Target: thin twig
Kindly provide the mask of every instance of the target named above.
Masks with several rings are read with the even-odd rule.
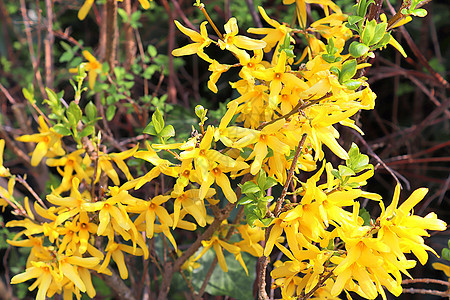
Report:
[[[25,179],[18,175],[16,177],[16,181],[17,181],[23,185],[33,196],[39,203],[43,208],[48,209],[43,201],[30,185],[27,183]]]
[[[439,291],[422,289],[409,288],[407,289],[403,289],[402,291],[403,293],[418,294],[423,294],[434,295],[442,297],[449,297],[450,293],[447,291],[443,292]]]
[[[300,140],[294,156],[289,170],[288,175],[281,194],[277,201],[275,208],[273,213],[277,218],[281,210],[282,204],[287,193],[288,188],[293,177],[294,172],[297,166],[297,161],[299,157],[302,152],[303,147],[306,140],[307,134],[303,134],[301,140]]]

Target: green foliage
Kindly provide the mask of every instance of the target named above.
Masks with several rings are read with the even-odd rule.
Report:
[[[228,272],[224,272],[219,268],[215,268],[208,283],[205,291],[210,294],[215,296],[226,295],[233,298],[242,300],[253,299],[252,288],[256,275],[256,260],[251,256],[246,253],[242,253],[242,257],[249,271],[249,276],[243,275],[242,267],[237,260],[235,260],[234,255],[224,250],[225,259],[228,267]],[[208,271],[211,264],[215,257],[214,251],[208,251],[197,261],[200,265],[200,267],[192,271],[192,284],[195,289],[199,290]]]
[[[244,214],[245,214],[247,223],[251,226],[254,226],[257,220],[261,221],[263,224],[267,225],[271,222],[272,218],[267,216],[267,208],[269,204],[274,198],[271,196],[267,196],[267,190],[274,186],[278,184],[275,178],[267,176],[264,170],[261,169],[256,178],[256,183],[252,181],[248,181],[243,184],[238,185],[241,189],[242,194],[246,195],[237,203],[244,206]]]

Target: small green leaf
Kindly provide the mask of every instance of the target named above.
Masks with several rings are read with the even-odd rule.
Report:
[[[334,66],[333,65],[330,69],[330,72],[333,74],[337,75],[339,78],[340,74],[340,69],[338,67]]]
[[[117,12],[120,16],[122,18],[122,22],[124,23],[128,23],[129,21],[127,12],[123,9],[122,8],[118,8]]]
[[[156,135],[154,136],[158,135],[158,133],[155,129],[155,128],[152,123],[149,123],[143,131],[143,133],[149,134],[152,135]]]
[[[341,177],[347,176],[351,176],[356,174],[355,173],[351,168],[341,165],[338,166],[339,173]]]
[[[265,190],[269,189],[269,188],[278,184],[277,180],[275,178],[271,177],[267,177],[265,184],[263,188]]]
[[[261,191],[260,187],[255,183],[251,181],[248,181],[241,185],[240,184],[241,190],[241,192],[244,194],[252,194],[257,193]]]
[[[354,15],[348,17],[348,23],[351,25],[353,25],[363,20],[365,18],[358,16],[352,16]]]
[[[349,158],[346,162],[346,165],[356,173],[360,172],[365,169],[371,168],[372,166],[373,165],[369,165],[369,157],[366,155],[360,153],[358,146],[354,143],[352,143],[352,145],[349,151],[348,152]]]
[[[359,80],[354,79],[350,79],[343,83],[343,85],[347,87],[347,89],[351,90],[355,90],[359,88],[361,86],[362,82]]]
[[[370,49],[368,46],[362,43],[355,41],[354,41],[350,44],[349,49],[349,51],[351,55],[355,58],[358,58],[366,54]]]
[[[78,104],[73,101],[69,104],[68,112],[70,112],[74,117],[77,123],[81,120],[82,116],[82,111],[78,105]]]
[[[45,88],[45,90],[47,94],[49,99],[48,99],[51,106],[54,105],[55,105],[59,102],[56,94],[54,91],[48,88]]]
[[[175,136],[175,131],[173,126],[171,125],[167,125],[159,134],[160,136],[164,138],[169,138]]]
[[[161,113],[158,108],[157,108],[153,114],[152,117],[152,123],[155,129],[158,134],[161,132],[165,125],[163,117]]]
[[[55,132],[64,136],[67,136],[72,134],[71,130],[62,124],[57,124],[52,128],[56,131]]]
[[[88,120],[92,120],[96,118],[97,116],[97,109],[95,105],[94,105],[92,101],[88,103],[85,108],[85,112],[88,119]]]
[[[73,114],[69,111],[66,112],[66,113],[69,124],[71,128],[76,128],[78,123],[78,121]]]
[[[114,118],[116,110],[116,106],[112,105],[110,106],[108,106],[108,107],[105,114],[106,114],[106,117],[108,121],[110,121]]]
[[[364,222],[363,226],[370,226],[370,222],[371,218],[369,212],[364,208],[360,208],[359,212],[359,216],[364,220]]]
[[[151,57],[155,57],[157,54],[157,50],[155,46],[151,45],[150,44],[147,48],[148,55],[149,54]]]
[[[266,174],[264,170],[262,169],[261,168],[257,176],[256,181],[257,179],[257,184],[261,190],[264,190],[264,186],[266,181]]]
[[[241,205],[245,205],[253,202],[254,201],[250,198],[248,197],[244,197],[238,201],[238,204]]]
[[[356,73],[357,67],[357,63],[355,59],[351,59],[353,60],[348,60],[345,62],[343,64],[340,72],[339,81],[341,83],[345,82],[353,77]]]
[[[388,24],[384,22],[376,25],[374,34],[372,38],[369,43],[369,46],[376,44],[381,40],[386,32],[387,25]]]
[[[415,16],[420,17],[425,17],[427,15],[427,11],[424,9],[420,9],[421,8],[417,9],[413,9],[410,13]]]
[[[342,181],[342,178],[338,171],[339,170],[334,169],[332,171],[331,169],[331,174],[336,178]]]
[[[367,22],[362,34],[361,39],[362,43],[369,46],[370,44],[370,42],[374,36],[377,23],[375,19],[371,20],[372,21]]]
[[[385,46],[389,43],[391,36],[390,32],[386,32],[381,39],[376,45],[372,46],[373,49],[377,49]]]
[[[334,63],[336,58],[335,57],[334,55],[328,54],[322,54],[322,58],[328,63]]]
[[[29,90],[25,88],[23,88],[22,91],[24,96],[32,105],[36,102],[34,98],[34,92],[32,88]]]
[[[85,137],[92,134],[95,134],[95,127],[92,125],[88,126],[87,126],[79,133],[80,137]]]
[[[441,253],[441,257],[446,260],[449,261],[450,261],[450,249],[448,248],[443,248]]]

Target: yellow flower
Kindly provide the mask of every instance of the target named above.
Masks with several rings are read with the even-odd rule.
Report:
[[[200,26],[200,34],[193,30],[185,27],[175,20],[175,23],[179,30],[185,34],[185,35],[189,36],[194,43],[192,43],[183,47],[176,49],[172,51],[172,55],[177,56],[182,56],[186,55],[197,54],[201,58],[208,62],[212,63],[213,61],[208,55],[204,53],[203,49],[209,46],[212,41],[208,36],[206,28],[207,21],[202,22]]]
[[[157,154],[152,148],[150,144],[147,144],[147,151],[140,151],[133,155],[137,158],[143,159],[153,164],[155,167],[150,170],[147,174],[132,181],[129,181],[122,186],[123,189],[129,189],[133,188],[138,189],[158,176],[162,173],[169,176],[174,177],[178,177],[178,167],[172,167],[173,164],[169,161],[164,159],[159,158]]]
[[[89,12],[94,2],[94,0],[85,0],[84,4],[82,6],[78,12],[78,17],[80,20],[84,20]],[[150,8],[150,4],[148,0],[139,0],[140,3],[143,8],[146,9]],[[124,0],[117,0],[118,2],[122,2]]]
[[[204,203],[204,201],[200,199],[200,189],[191,189],[187,191],[173,191],[170,196],[175,199],[174,203],[173,230],[177,227],[178,222],[180,218],[180,212],[182,205],[186,212],[194,217],[198,225],[202,227],[206,226],[206,209]],[[215,193],[215,189],[208,189],[207,193],[204,197],[211,198]]]
[[[236,159],[234,167],[228,167],[221,164],[216,163],[212,164],[208,173],[207,172],[207,176],[203,178],[200,189],[200,198],[202,199],[206,196],[210,186],[215,182],[221,188],[223,193],[229,202],[234,203],[238,200],[236,195],[231,186],[229,178],[224,174],[233,171],[239,171],[243,169],[247,169],[249,165],[244,162]]]
[[[276,66],[265,70],[258,70],[253,72],[253,74],[256,78],[261,79],[265,81],[270,82],[270,88],[269,103],[271,108],[274,109],[278,104],[278,96],[284,85],[295,87],[299,86],[306,90],[310,87],[303,81],[299,78],[293,74],[286,72],[286,52],[282,51],[279,56]]]
[[[3,156],[5,144],[5,140],[1,139],[0,140],[0,177],[6,177],[11,176],[9,169],[5,168],[3,164]]]
[[[70,190],[72,186],[72,182],[73,178],[78,178],[80,182],[84,180],[89,185],[93,176],[93,168],[89,165],[91,165],[91,161],[88,155],[83,156],[81,155],[85,153],[85,149],[79,149],[58,159],[51,158],[47,160],[47,165],[53,167],[65,167],[62,172],[60,168],[58,168],[58,172],[62,175],[62,180],[60,186],[55,189],[52,193],[57,195],[65,191]]]
[[[268,147],[272,149],[275,152],[286,155],[289,154],[290,147],[282,142],[278,134],[280,130],[285,124],[285,120],[281,119],[265,127],[260,131],[254,131],[249,135],[235,142],[233,146],[240,148],[255,143],[253,147],[253,151],[248,159],[255,158],[251,166],[250,172],[253,176],[257,174],[261,168],[264,161],[268,153]]]
[[[440,263],[433,263],[432,266],[435,270],[440,270],[444,272],[446,276],[450,278],[450,266],[448,265],[447,265]]]
[[[212,60],[212,61],[208,69],[208,70],[212,72],[212,73],[209,78],[208,84],[208,88],[216,94],[218,90],[216,84],[222,73],[223,73],[229,70],[230,66],[228,65],[218,63],[216,60]]]
[[[85,66],[86,71],[88,71],[89,79],[88,81],[90,89],[93,89],[96,81],[97,75],[102,72],[102,65],[89,51],[85,50],[82,53],[83,55],[88,61]]]
[[[11,284],[17,284],[28,280],[36,277],[36,282],[32,286],[34,290],[38,285],[38,292],[36,298],[38,300],[45,300],[47,292],[52,282],[58,282],[60,277],[58,273],[54,270],[52,265],[48,263],[42,262],[31,262],[32,266],[27,268],[25,272],[14,276],[11,280]]]
[[[136,256],[141,256],[145,254],[141,248],[136,249],[127,245],[115,243],[116,242],[109,242],[105,250],[107,252],[104,260],[102,264],[98,270],[98,272],[102,272],[106,270],[112,257],[118,268],[121,278],[125,280],[128,278],[128,271],[125,262],[123,252],[127,252]]]
[[[238,55],[242,55],[243,50],[237,49],[239,48],[249,50],[255,50],[264,48],[266,46],[266,42],[264,41],[252,39],[242,35],[238,35],[239,31],[236,18],[231,17],[224,27],[226,32],[222,40],[218,40],[218,44],[222,50],[226,49]]]
[[[212,141],[214,137],[215,130],[213,126],[208,126],[207,130],[200,143],[198,147],[181,152],[180,155],[181,159],[194,159],[195,168],[201,175],[202,180],[207,177],[209,169],[214,162],[219,163],[225,166],[230,167],[235,167],[235,161],[231,158],[225,155],[214,149],[210,149]]]
[[[53,129],[48,127],[43,117],[39,116],[39,133],[30,135],[24,135],[15,139],[23,142],[33,142],[37,143],[32,155],[31,162],[32,166],[37,166],[39,163],[45,156],[50,157],[64,155],[64,151],[61,146],[61,141],[62,135],[56,133]]]
[[[173,226],[173,221],[167,211],[162,205],[164,203],[171,197],[169,196],[158,195],[151,200],[147,201],[139,200],[135,205],[131,205],[126,209],[130,212],[139,214],[139,216],[135,219],[134,224],[138,227],[141,223],[145,222],[146,228],[146,235],[148,238],[152,238],[154,234],[154,230],[156,215],[161,224],[165,224],[168,226]]]
[[[267,35],[261,40],[267,43],[264,48],[264,52],[268,52],[276,45],[284,40],[287,34],[290,34],[291,30],[289,27],[284,24],[282,25],[278,22],[268,17],[268,16],[264,9],[260,6],[258,6],[259,12],[266,22],[274,28],[252,28],[248,29],[249,34],[250,33],[256,34]]]
[[[242,259],[240,252],[240,248],[234,245],[232,245],[220,239],[215,235],[208,241],[202,241],[203,248],[201,252],[192,260],[195,261],[199,259],[212,247],[214,250],[220,266],[224,272],[228,272],[228,268],[225,259],[222,248],[226,249],[229,252],[235,255],[235,257],[239,262],[248,275],[248,271],[245,264]]]

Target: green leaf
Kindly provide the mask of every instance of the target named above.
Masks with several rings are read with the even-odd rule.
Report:
[[[55,132],[64,136],[67,136],[72,134],[71,130],[62,124],[57,124],[52,128],[56,131]]]
[[[348,23],[351,25],[353,25],[363,20],[365,18],[358,16],[352,16],[354,15],[348,17]]]
[[[343,64],[340,72],[339,81],[341,83],[345,82],[353,77],[356,73],[357,67],[357,63],[355,59],[351,59],[353,60],[348,60],[345,62]]]
[[[267,177],[265,184],[263,188],[263,190],[266,190],[273,186],[277,185],[278,183],[276,179],[272,177]]]
[[[249,277],[246,273],[238,261],[236,260],[234,255],[225,250],[223,251],[228,270],[228,272],[223,272],[219,266],[215,268],[206,287],[205,292],[214,296],[228,296],[240,300],[244,300],[253,299],[252,291],[251,287],[256,277],[256,258],[247,253],[242,252],[242,258],[249,272]],[[212,262],[215,259],[216,255],[214,250],[210,249],[197,261],[200,265],[200,267],[193,270],[192,277],[192,284],[195,290],[199,290],[209,269]]]
[[[366,25],[364,29],[361,37],[362,43],[369,46],[370,44],[370,42],[374,36],[377,23],[375,19],[372,20],[366,23]]]
[[[156,135],[154,136],[158,135],[158,134],[155,129],[155,128],[152,123],[149,123],[143,131],[143,133],[149,134],[152,135]]]
[[[240,184],[241,190],[241,192],[244,194],[253,194],[261,191],[260,187],[255,183],[251,181],[248,181],[241,185]]]
[[[348,176],[356,175],[355,174],[355,172],[350,168],[346,166],[340,165],[338,167],[339,173],[341,177]]]
[[[128,23],[129,21],[127,12],[123,9],[122,8],[118,8],[117,12],[120,16],[122,18],[122,22],[124,23]]]
[[[253,202],[254,201],[250,198],[248,197],[244,197],[238,201],[238,204],[241,205],[246,205]]]
[[[354,79],[350,79],[343,83],[343,85],[347,87],[347,89],[351,90],[355,90],[361,86],[362,82],[362,81]]]
[[[443,248],[441,253],[441,257],[446,260],[449,261],[450,261],[450,249],[448,248]]]
[[[333,65],[330,69],[330,72],[338,76],[339,78],[340,74],[340,69],[338,67],[334,66]]]
[[[381,39],[376,45],[372,46],[373,49],[377,49],[385,46],[389,43],[391,36],[390,32],[386,32]]]
[[[167,125],[159,134],[160,136],[164,138],[169,138],[175,136],[175,131],[173,126],[171,125]]]
[[[89,121],[95,119],[97,116],[97,109],[93,102],[89,102],[86,106],[85,108],[85,112],[87,117]]]
[[[161,132],[165,125],[163,117],[161,113],[158,108],[157,108],[153,114],[152,117],[152,123],[155,129],[158,134]]]
[[[108,121],[110,121],[114,118],[116,110],[116,106],[112,105],[110,106],[108,106],[108,107],[105,114],[106,114],[106,117]]]
[[[23,88],[22,91],[24,96],[31,104],[35,104],[36,102],[36,100],[34,98],[34,92],[32,88],[29,90],[25,88]]]
[[[45,88],[46,93],[47,93],[50,106],[55,105],[59,102],[58,97],[57,99],[57,94],[52,90],[48,88]]]
[[[90,126],[87,126],[81,131],[79,135],[81,136],[79,137],[85,137],[92,134],[95,134],[95,127],[92,125],[88,125]]]
[[[358,58],[366,54],[370,49],[368,46],[362,43],[355,41],[354,41],[350,44],[349,49],[349,51],[351,55],[355,58]]]
[[[378,43],[383,37],[386,32],[387,25],[388,24],[384,22],[376,25],[374,34],[371,40],[370,39],[369,45],[373,45]]]
[[[322,54],[322,58],[328,63],[334,63],[336,58],[335,57],[334,55],[328,54]]]
[[[151,57],[155,57],[157,54],[157,50],[155,46],[151,45],[150,44],[147,48],[148,55],[149,54]]]
[[[424,9],[422,9],[418,8],[420,9],[415,9],[411,10],[411,12],[410,13],[415,16],[420,17],[425,17],[427,15],[427,11]]]
[[[338,171],[339,170],[334,169],[332,171],[331,169],[331,174],[336,178],[342,181],[342,178]]]
[[[359,212],[359,216],[364,220],[364,222],[363,226],[370,226],[370,222],[371,218],[369,212],[364,208],[360,208]]]
[[[73,114],[69,111],[66,112],[66,113],[69,124],[71,128],[76,128],[78,123],[78,121]]]
[[[358,146],[354,143],[352,143],[352,145],[349,151],[348,152],[349,158],[346,162],[346,165],[356,173],[360,172],[365,169],[370,168],[371,168],[371,165],[369,165],[369,157],[366,155],[360,153]]]
[[[256,181],[257,179],[257,184],[261,190],[264,190],[264,187],[266,179],[266,174],[264,170],[262,169],[261,168],[257,176]]]
[[[68,112],[70,112],[74,117],[77,123],[81,120],[82,116],[82,111],[78,105],[78,104],[73,101],[69,104]]]

